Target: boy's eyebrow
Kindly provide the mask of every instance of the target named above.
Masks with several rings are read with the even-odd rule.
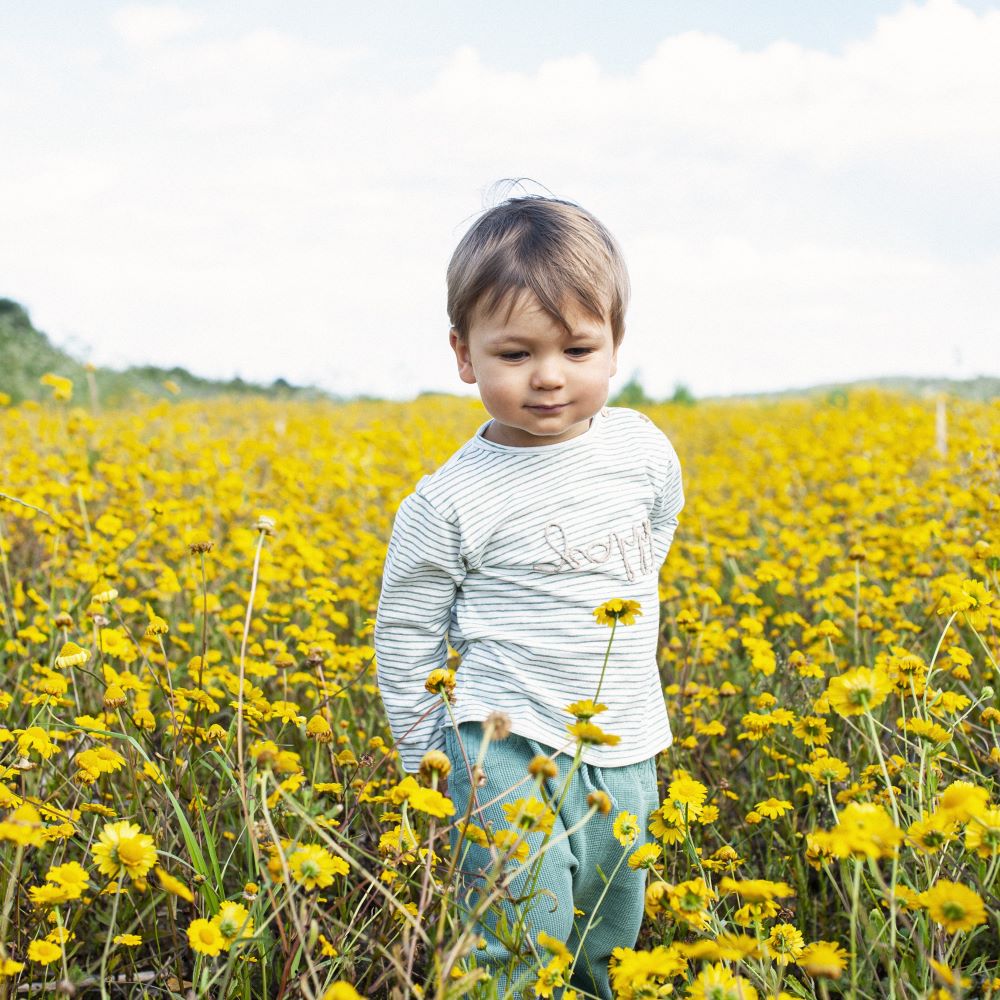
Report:
[[[510,342],[525,343],[530,343],[534,341],[534,337],[522,335],[517,333],[499,332],[487,337],[488,343],[506,343]],[[597,337],[601,335],[601,331],[597,330],[581,329],[568,331],[569,336],[576,338]]]

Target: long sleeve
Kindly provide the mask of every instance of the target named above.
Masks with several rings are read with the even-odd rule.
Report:
[[[664,438],[667,453],[666,460],[667,468],[663,487],[657,496],[650,513],[650,520],[657,546],[657,553],[662,564],[669,551],[678,522],[678,516],[685,503],[680,462],[672,445]]]
[[[439,697],[426,692],[423,684],[431,670],[445,665],[447,658],[447,633],[457,589],[464,581],[465,569],[460,552],[459,529],[440,515],[419,493],[406,497],[397,512],[384,566],[382,586],[376,618],[375,638],[377,681],[403,768],[409,773],[417,772],[423,754],[429,749],[442,749],[445,711]]]

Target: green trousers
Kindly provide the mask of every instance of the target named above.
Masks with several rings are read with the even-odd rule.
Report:
[[[508,892],[479,918],[479,931],[486,947],[473,952],[479,965],[489,970],[499,998],[521,998],[524,987],[534,984],[540,966],[552,957],[538,946],[541,962],[535,958],[527,938],[535,940],[542,930],[579,956],[567,984],[582,994],[612,1000],[608,963],[614,947],[634,947],[642,921],[646,872],[629,868],[626,857],[648,840],[647,815],[660,805],[654,757],[628,766],[601,767],[580,762],[572,775],[548,841],[552,844],[540,859],[537,877],[527,870],[511,879]],[[488,745],[482,765],[487,781],[475,788],[475,800],[469,822],[496,832],[511,826],[502,806],[521,798],[538,799],[536,780],[529,776],[528,765],[536,755],[553,756],[553,748],[514,734]],[[478,760],[483,735],[481,722],[469,722],[445,729],[445,749],[452,765],[447,790],[456,807],[455,820],[464,816],[473,790],[468,768]],[[492,863],[490,849],[460,839],[457,828],[451,834],[452,850],[459,860],[461,907],[469,913],[479,897]],[[559,776],[543,780],[541,787],[554,806],[559,802],[574,758],[561,754],[555,758]],[[626,848],[613,835],[613,821],[623,810],[638,817],[639,836]],[[594,791],[604,791],[613,803],[609,814],[597,813],[567,836],[588,812],[587,796]],[[542,844],[544,835],[536,831],[525,838],[533,853]],[[492,997],[492,987],[475,995]],[[508,872],[518,863],[508,862]]]

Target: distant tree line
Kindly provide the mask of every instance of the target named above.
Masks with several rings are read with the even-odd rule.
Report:
[[[180,367],[162,368],[148,365],[132,366],[120,371],[103,367],[86,365],[51,343],[48,337],[33,326],[27,309],[10,298],[0,298],[0,397],[13,404],[49,398],[50,392],[38,382],[44,374],[50,373],[73,380],[77,396],[86,392],[89,378],[93,378],[98,397],[104,405],[115,405],[141,397],[161,398],[179,395],[185,398],[230,395],[307,398],[331,398],[330,394],[313,387],[297,387],[280,378],[267,385],[248,382],[239,377],[227,380],[216,380],[199,377]]]

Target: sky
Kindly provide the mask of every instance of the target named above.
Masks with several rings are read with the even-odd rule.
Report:
[[[475,392],[459,381],[447,338],[445,270],[453,249],[476,215],[502,197],[504,178],[528,178],[512,192],[551,194],[586,206],[616,235],[628,262],[633,292],[613,391],[635,374],[653,397],[685,384],[696,396],[773,390],[887,375],[1000,376],[1000,0],[761,0],[638,0],[612,5],[603,0],[508,0],[502,5],[384,0],[378,3],[245,1],[135,4],[89,0],[37,0],[0,6],[0,295],[20,301],[54,342],[95,363],[178,365],[205,376],[318,385],[333,392],[407,398],[421,391]]]

